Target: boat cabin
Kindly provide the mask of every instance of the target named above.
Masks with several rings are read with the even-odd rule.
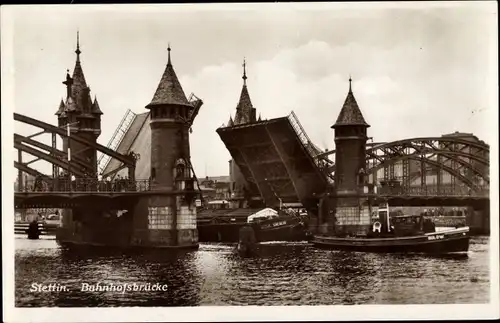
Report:
[[[435,232],[435,226],[431,219],[424,218],[424,215],[405,215],[401,216],[392,217],[392,222],[394,226],[395,234],[402,236],[417,234],[422,233],[426,233]]]
[[[377,211],[372,214],[372,229],[371,236],[408,236],[425,233],[435,232],[435,226],[431,219],[426,218],[422,215],[403,215],[401,211],[391,211],[387,203],[380,206]]]
[[[277,211],[271,208],[266,208],[258,212],[251,215],[247,217],[247,223],[251,223],[269,220],[275,219],[279,217],[279,215]]]

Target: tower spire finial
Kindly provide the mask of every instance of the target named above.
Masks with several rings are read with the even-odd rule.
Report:
[[[242,79],[244,80],[244,85],[246,85],[247,76],[246,75],[246,60],[244,57],[243,66],[242,64],[243,68],[243,75]]]
[[[62,83],[66,85],[67,89],[67,98],[71,97],[72,86],[73,84],[73,80],[69,74],[69,69],[67,69],[67,71],[66,80],[63,82]]]
[[[77,61],[80,61],[80,57],[79,55],[81,54],[79,42],[79,30],[77,30],[77,44],[75,53],[77,54]]]
[[[168,60],[167,65],[171,65],[171,56],[170,54],[171,50],[170,43],[169,41],[167,50],[168,52]]]
[[[349,92],[352,92],[352,88],[351,83],[352,85],[352,79],[350,74],[349,76]]]

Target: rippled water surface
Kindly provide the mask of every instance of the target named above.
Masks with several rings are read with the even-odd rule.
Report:
[[[476,237],[472,239],[469,254],[440,257],[434,257],[422,255],[380,254],[318,250],[304,243],[268,243],[263,245],[259,255],[252,258],[240,258],[235,251],[235,245],[225,244],[201,244],[199,250],[173,255],[163,252],[138,255],[125,255],[109,251],[73,254],[61,250],[54,240],[45,240],[31,241],[17,235],[15,261],[16,307],[61,306],[184,306],[207,305],[322,305],[345,304],[399,304],[487,303],[489,299],[489,237]],[[123,293],[115,291],[90,292],[81,290],[81,283],[97,284],[152,283],[168,284],[168,291],[131,291]],[[67,286],[68,291],[54,292],[30,292],[33,283],[46,284],[54,283]]]

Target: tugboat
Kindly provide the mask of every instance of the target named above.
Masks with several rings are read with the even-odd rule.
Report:
[[[341,237],[315,236],[312,242],[316,247],[329,249],[374,252],[413,252],[439,254],[455,252],[467,252],[469,245],[469,227],[463,227],[436,232],[434,223],[429,219],[425,219],[423,215],[411,215],[391,216],[389,210],[389,205],[386,204],[377,210],[375,216],[372,217],[372,231],[365,237]]]

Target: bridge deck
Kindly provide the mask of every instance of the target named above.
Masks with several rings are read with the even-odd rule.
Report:
[[[136,170],[136,178],[149,178],[149,172],[145,172],[145,170],[149,171],[150,167],[150,151],[151,149],[150,140],[144,140],[143,138],[151,139],[151,135],[149,123],[149,112],[137,114],[124,134],[116,149],[118,153],[126,155],[133,151],[141,156],[140,160],[137,161]],[[104,175],[109,173],[120,167],[122,163],[118,160],[114,158],[110,158],[107,164],[101,172]],[[146,168],[143,164],[147,164]]]
[[[278,206],[281,198],[283,203],[301,201],[304,205],[315,193],[319,194],[325,191],[328,184],[327,176],[319,168],[288,117],[283,117],[250,124],[240,125],[231,127],[219,128],[217,132],[229,151],[235,162],[239,167],[245,178],[250,185],[251,193],[262,196],[267,206]]]

